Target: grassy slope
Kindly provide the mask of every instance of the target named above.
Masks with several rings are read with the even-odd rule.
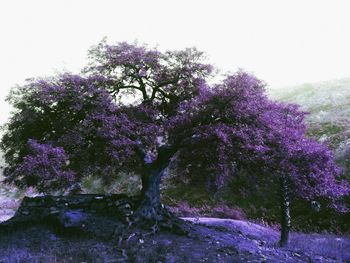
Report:
[[[310,129],[311,134],[322,140],[328,140],[334,149],[339,150],[347,143],[350,143],[350,79],[339,79],[341,80],[336,80],[302,85],[294,87],[289,87],[269,90],[269,96],[274,99],[282,101],[300,104],[302,109],[310,113],[307,119]]]
[[[303,109],[309,111],[311,114],[309,120],[313,122],[334,122],[339,123],[350,120],[350,79],[340,79],[342,80],[337,80],[313,83],[309,83],[294,87],[276,88],[270,88],[269,93],[270,97],[278,100],[296,103],[302,106]]]

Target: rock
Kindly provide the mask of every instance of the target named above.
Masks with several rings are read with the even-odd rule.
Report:
[[[14,217],[0,224],[0,230],[9,226],[15,230],[20,226],[27,227],[34,224],[44,224],[54,228],[59,233],[69,233],[69,231],[74,229],[75,233],[83,233],[104,238],[110,238],[113,234],[118,225],[124,225],[131,213],[134,205],[137,200],[136,198],[130,198],[125,195],[93,195],[89,194],[85,195],[81,194],[80,195],[62,196],[53,196],[25,197],[22,201]]]
[[[69,210],[67,211],[61,212],[58,217],[59,221],[65,229],[66,228],[79,228],[83,226],[88,216],[82,211],[84,210]]]

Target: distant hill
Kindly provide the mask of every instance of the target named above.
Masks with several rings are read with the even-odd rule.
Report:
[[[269,93],[272,98],[284,101],[297,103],[301,105],[303,109],[309,111],[311,114],[309,118],[310,122],[333,123],[340,124],[349,126],[350,114],[350,78],[348,79],[344,79],[338,80],[304,84],[300,86],[270,89]]]
[[[268,91],[271,98],[282,101],[300,104],[302,109],[310,113],[307,119],[309,126],[309,135],[315,137],[319,140],[328,143],[334,150],[338,160],[343,166],[347,168],[350,174],[350,87],[350,78],[313,83],[309,83],[292,87],[278,88],[272,88]]]

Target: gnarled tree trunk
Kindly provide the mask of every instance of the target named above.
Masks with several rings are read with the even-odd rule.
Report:
[[[160,185],[163,174],[169,163],[171,158],[176,151],[173,147],[165,146],[161,146],[158,152],[158,158],[152,162],[145,152],[141,150],[138,151],[142,154],[144,161],[144,170],[142,176],[142,192],[140,202],[135,212],[135,216],[133,217],[140,219],[152,222],[162,221],[164,218],[169,216],[169,212],[166,211],[163,207],[160,200]]]
[[[178,218],[169,211],[161,204],[160,195],[160,186],[162,177],[169,163],[171,158],[175,153],[177,149],[176,147],[166,146],[161,146],[158,151],[158,158],[152,162],[148,156],[139,146],[138,151],[144,159],[144,168],[142,176],[142,192],[139,204],[133,216],[132,222],[147,228],[151,227],[153,233],[161,229],[167,229],[174,233],[182,235],[189,233],[190,226],[182,220]]]
[[[153,163],[146,166],[144,173],[142,176],[142,190],[140,202],[138,208],[136,212],[138,216],[140,216],[145,219],[153,220],[153,219],[157,221],[161,220],[161,216],[160,212],[162,208],[160,197],[160,188],[161,178],[163,174],[164,169],[161,169],[161,167],[157,167]]]
[[[284,246],[288,244],[289,234],[290,229],[291,225],[290,206],[290,202],[289,198],[287,181],[285,177],[280,178],[280,197],[281,217],[281,233],[280,240],[279,242],[280,246]]]

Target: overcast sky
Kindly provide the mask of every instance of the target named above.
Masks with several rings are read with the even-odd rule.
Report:
[[[11,87],[29,77],[45,76],[66,70],[76,72],[84,65],[88,48],[107,36],[110,42],[137,40],[162,49],[180,49],[193,46],[206,52],[210,61],[223,70],[235,71],[240,68],[250,71],[273,87],[280,87],[330,79],[350,77],[350,1],[294,0],[221,1],[189,0],[150,0],[146,1],[118,0],[109,1],[105,0],[29,0],[0,0],[0,67],[1,71],[0,84],[0,124],[4,123],[8,116],[9,108],[3,100]]]

